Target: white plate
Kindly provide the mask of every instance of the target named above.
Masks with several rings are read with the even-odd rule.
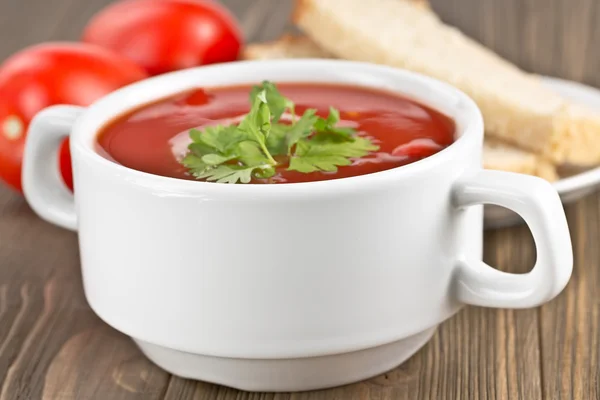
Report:
[[[560,196],[564,205],[575,201],[597,190],[600,185],[600,166],[592,169],[555,181],[554,185]],[[555,78],[543,77],[543,82],[558,93],[574,102],[585,105],[600,112],[600,90],[578,83]],[[485,206],[485,227],[491,229],[515,225],[522,223],[522,219],[517,215],[503,208],[495,206]]]

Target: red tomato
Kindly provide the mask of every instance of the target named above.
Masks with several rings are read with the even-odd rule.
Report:
[[[111,5],[98,13],[87,25],[82,40],[89,43],[100,45],[128,58],[145,69],[149,74],[154,75],[206,64],[233,61],[237,59],[242,40],[242,35],[236,20],[223,6],[212,0],[125,0]]]
[[[21,165],[24,142],[28,124],[36,113],[49,106],[59,104],[86,106],[120,87],[146,77],[145,72],[130,61],[99,47],[87,44],[73,43],[49,43],[31,47],[12,56],[0,66],[0,179],[15,189],[21,192]],[[64,143],[60,152],[60,163],[63,179],[72,189],[72,174],[68,147]]]

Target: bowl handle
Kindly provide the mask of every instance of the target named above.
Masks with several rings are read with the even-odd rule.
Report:
[[[453,192],[454,206],[461,210],[473,205],[493,204],[505,207],[519,214],[529,226],[536,244],[537,258],[534,268],[530,272],[523,274],[515,274],[499,271],[479,260],[463,257],[459,259],[454,281],[455,293],[459,301],[479,306],[509,308],[524,308],[537,306],[550,300],[560,293],[570,279],[573,265],[573,254],[569,231],[564,211],[558,194],[549,182],[539,178],[520,174],[487,170],[481,170],[474,174],[463,178],[456,183]]]
[[[84,109],[80,107],[60,105],[47,108],[38,113],[31,122],[26,140],[23,163],[22,179],[24,195],[32,208],[43,219],[67,229],[77,230],[77,220],[74,203],[74,197],[61,178],[58,163],[58,153],[59,147],[63,140],[70,135],[73,125]]]

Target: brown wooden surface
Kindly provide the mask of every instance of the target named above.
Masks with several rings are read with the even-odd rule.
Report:
[[[279,400],[360,399],[600,399],[600,196],[592,195],[567,208],[575,254],[574,275],[565,292],[552,302],[539,309],[518,311],[467,308],[443,325],[429,344],[404,365],[389,373],[359,384],[331,390],[297,394],[251,394],[209,384],[193,382],[170,376],[147,361],[129,339],[110,328],[95,316],[86,303],[81,286],[76,235],[45,223],[35,216],[20,196],[0,187],[0,400],[25,399],[63,400],[198,399],[275,399]],[[600,0],[433,0],[434,7],[444,18],[529,70],[545,74],[562,76],[600,86]],[[110,0],[0,0],[0,60],[22,47],[45,40],[76,39],[87,19]],[[289,27],[287,17],[291,9],[290,0],[227,0],[226,4],[240,17],[247,38],[251,40],[273,39]],[[531,268],[535,257],[531,238],[526,228],[518,227],[486,233],[485,260],[504,270],[520,273]]]

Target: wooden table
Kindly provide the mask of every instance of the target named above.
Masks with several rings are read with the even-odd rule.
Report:
[[[443,324],[429,344],[401,367],[366,382],[331,390],[297,394],[253,394],[170,376],[147,361],[129,339],[110,328],[96,317],[86,303],[82,289],[76,235],[48,224],[36,217],[21,197],[0,187],[0,400],[19,399],[55,399],[59,400],[180,399],[341,399],[600,399],[600,196],[592,195],[566,208],[575,254],[574,275],[566,290],[554,301],[538,309],[517,311],[468,308]],[[540,73],[557,75],[600,85],[600,2],[593,0],[436,0],[433,6],[444,18],[526,68]],[[89,17],[110,0],[0,0],[0,60],[22,47],[39,41],[76,38]],[[286,20],[293,4],[287,0],[230,0],[224,2],[239,16],[248,40],[262,40],[274,38],[290,26]],[[485,261],[506,271],[525,272],[532,266],[535,258],[532,240],[525,226],[485,233]]]

